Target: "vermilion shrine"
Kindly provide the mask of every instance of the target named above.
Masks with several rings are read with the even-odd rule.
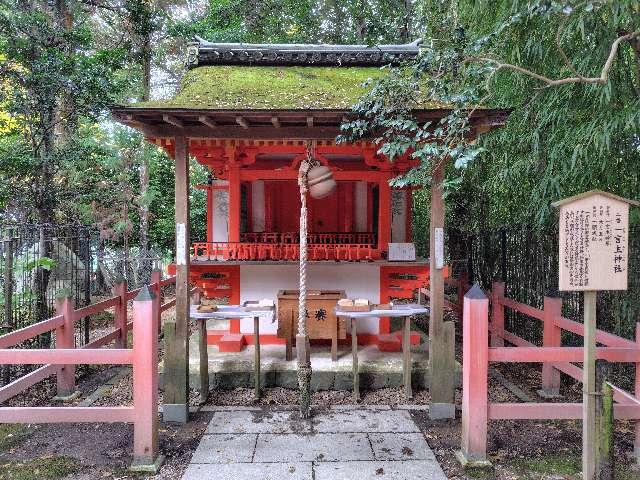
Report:
[[[453,358],[452,329],[444,329],[442,318],[443,278],[446,269],[434,267],[433,246],[430,260],[392,261],[388,258],[389,244],[412,242],[412,190],[390,188],[389,180],[413,167],[409,155],[395,162],[378,153],[379,146],[367,141],[350,144],[335,144],[341,123],[352,116],[350,108],[365,91],[362,81],[384,75],[383,65],[396,64],[419,55],[419,43],[371,47],[362,46],[213,44],[200,39],[189,46],[189,67],[179,91],[172,99],[112,109],[116,119],[142,132],[147,140],[165,149],[176,162],[176,259],[177,313],[173,343],[167,347],[166,370],[171,381],[165,387],[165,403],[180,407],[186,404],[186,374],[188,301],[188,283],[199,285],[207,297],[227,297],[231,304],[262,298],[276,299],[279,290],[298,289],[299,227],[300,204],[297,180],[299,163],[309,155],[331,169],[338,184],[336,193],[322,200],[309,200],[309,289],[344,290],[350,298],[362,297],[378,303],[397,298],[413,298],[417,287],[431,287],[430,353],[433,383],[451,384],[441,403],[453,403],[453,381],[438,381],[438,365],[447,370],[445,358]],[[189,155],[210,169],[209,182],[196,187],[207,191],[207,209],[206,238],[189,239]],[[373,319],[359,323],[359,342],[376,344],[382,350],[399,350],[401,338],[391,330],[389,319]],[[238,351],[251,340],[254,325],[249,321],[232,320],[227,331],[208,331],[208,342],[225,351]],[[474,136],[503,124],[507,111],[477,109],[470,117]],[[444,227],[441,181],[445,162],[439,162],[433,174],[432,230]],[[419,98],[415,116],[419,122],[436,121],[449,113],[446,107]],[[260,333],[262,343],[283,343],[274,324]],[[445,371],[444,377],[453,377],[453,372]]]

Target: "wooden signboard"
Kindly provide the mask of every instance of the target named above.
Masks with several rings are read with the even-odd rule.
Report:
[[[627,290],[628,250],[628,226],[629,206],[632,202],[609,193],[594,190],[580,195],[562,200],[553,204],[560,209],[559,216],[559,291],[569,291]]]
[[[416,261],[416,256],[415,247],[414,243],[388,243],[388,261]]]
[[[597,388],[595,374],[596,342],[597,323],[596,316],[597,290],[627,290],[628,244],[628,223],[629,205],[637,203],[609,193],[597,190],[593,190],[588,192],[553,203],[559,210],[559,291],[583,291],[584,327],[583,371],[583,433],[582,472],[584,480],[593,480],[600,478],[596,472],[602,463],[598,461],[598,432],[596,426],[596,394]]]

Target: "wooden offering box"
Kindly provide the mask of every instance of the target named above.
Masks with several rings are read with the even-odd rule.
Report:
[[[310,339],[332,339],[332,360],[337,360],[337,339],[346,339],[346,327],[345,322],[335,316],[334,309],[339,299],[347,297],[343,290],[308,290],[307,295],[307,328]],[[292,360],[292,348],[298,327],[298,312],[299,290],[282,290],[278,292],[277,304],[278,326],[277,334],[279,338],[284,338],[287,342],[286,354],[287,360]]]

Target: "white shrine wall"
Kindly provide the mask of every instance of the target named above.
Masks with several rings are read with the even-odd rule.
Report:
[[[368,193],[367,182],[363,181],[355,181],[354,196],[355,218],[355,232],[366,232],[368,224]]]
[[[213,233],[212,238],[213,242],[228,242],[228,205],[229,199],[228,190],[215,189],[213,192],[213,212],[212,227]],[[220,186],[224,184],[228,185],[228,182],[224,181],[225,182],[219,181]]]
[[[248,229],[254,232],[264,232],[265,228],[265,208],[264,185],[264,180],[258,180],[253,182],[252,181],[251,190],[252,214],[252,228]]]
[[[307,289],[344,290],[348,298],[366,298],[375,303],[380,303],[380,274],[378,265],[343,263],[322,264],[310,263],[307,268]],[[266,298],[277,300],[278,291],[286,289],[298,290],[299,283],[299,268],[297,264],[285,265],[240,265],[240,301],[255,300]],[[358,333],[379,333],[379,318],[363,318],[358,320]],[[240,333],[253,333],[253,319],[241,319]],[[261,324],[260,332],[266,334],[275,334],[277,330],[277,320],[272,324]]]

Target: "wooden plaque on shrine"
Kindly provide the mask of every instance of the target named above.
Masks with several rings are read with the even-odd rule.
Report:
[[[596,190],[588,192],[553,203],[554,207],[559,207],[559,291],[570,291],[626,290],[628,274],[628,223],[629,205],[638,203],[609,193]]]

